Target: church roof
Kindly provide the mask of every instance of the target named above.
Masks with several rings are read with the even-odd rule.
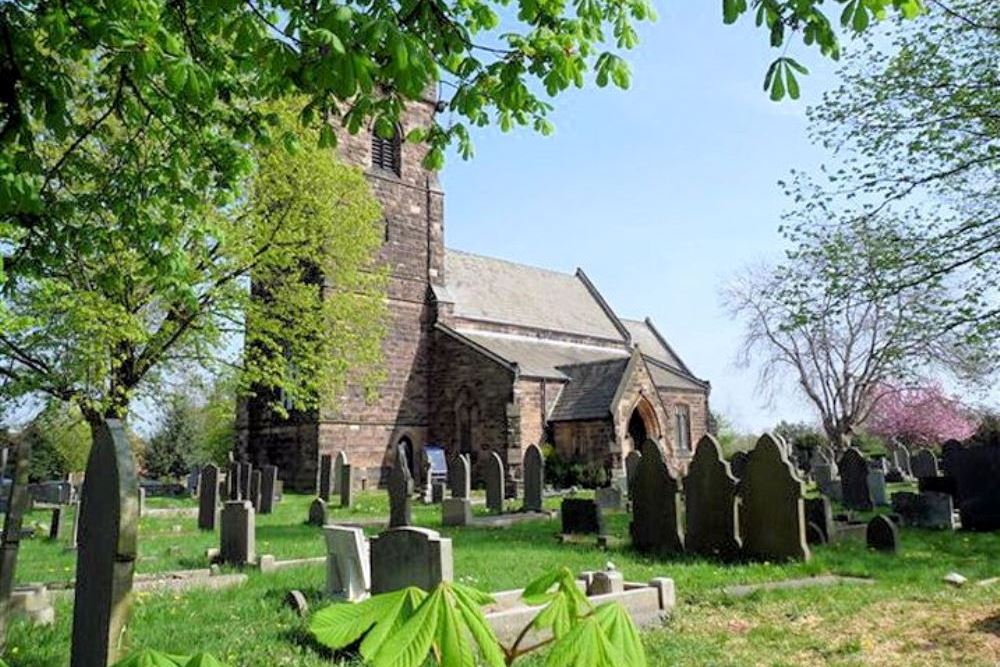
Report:
[[[579,271],[574,275],[448,249],[445,253],[444,286],[436,291],[438,298],[453,303],[453,313],[458,317],[613,340],[623,340],[623,334],[616,319]]]
[[[622,322],[629,332],[633,343],[639,345],[642,352],[647,356],[679,369],[687,370],[687,368],[662,337],[649,319],[641,321],[622,318]]]
[[[628,356],[620,358],[560,367],[570,380],[563,388],[549,417],[550,421],[568,421],[592,419],[601,419],[609,416],[613,399],[629,360]]]
[[[565,380],[570,378],[560,367],[573,364],[628,357],[628,352],[623,348],[611,348],[523,336],[465,329],[460,334],[501,358],[517,365],[521,374],[532,377]]]

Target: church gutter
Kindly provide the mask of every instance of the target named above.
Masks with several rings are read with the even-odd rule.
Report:
[[[489,350],[483,346],[441,323],[437,321],[433,328],[461,343],[467,346],[513,373],[515,382],[520,376],[519,370],[516,363],[512,363]]]

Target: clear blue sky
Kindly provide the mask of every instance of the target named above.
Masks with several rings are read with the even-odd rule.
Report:
[[[650,316],[696,374],[713,382],[712,403],[743,429],[758,431],[782,419],[813,419],[809,408],[791,393],[777,395],[769,407],[756,391],[755,374],[733,367],[741,327],[727,318],[719,303],[719,287],[741,264],[779,256],[783,245],[776,228],[786,202],[777,183],[793,168],[815,170],[826,155],[807,141],[805,108],[836,82],[835,65],[798,43],[788,52],[810,68],[799,102],[772,103],[762,89],[763,74],[777,53],[768,47],[766,34],[747,20],[735,26],[723,26],[720,2],[657,3],[659,20],[643,29],[641,45],[629,55],[634,80],[628,92],[591,86],[556,99],[555,134],[545,138],[528,130],[506,133],[490,129],[475,132],[476,157],[467,163],[452,155],[441,178],[445,189],[445,230],[447,246],[564,271],[582,267],[621,316]]]

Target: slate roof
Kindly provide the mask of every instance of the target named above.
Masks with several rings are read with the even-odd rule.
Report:
[[[580,344],[499,333],[487,332],[466,329],[459,332],[462,336],[471,340],[499,357],[512,363],[517,363],[521,374],[525,376],[565,380],[570,378],[562,369],[563,366],[610,359],[627,359],[629,353],[624,347],[616,348]]]
[[[437,299],[452,302],[454,315],[460,317],[615,340],[623,340],[622,333],[580,276],[543,269],[454,250],[448,248],[445,252],[444,287],[436,290]]]
[[[673,367],[686,370],[686,366],[660,336],[649,320],[642,321],[627,319],[620,319],[629,332],[633,343],[638,344],[644,356],[651,357]]]
[[[549,418],[552,421],[566,421],[607,418],[611,410],[611,403],[629,361],[628,357],[566,366],[559,368],[571,379],[563,388]]]
[[[673,369],[665,367],[659,360],[650,357],[644,354],[653,382],[657,387],[664,388],[674,388],[698,390],[704,391],[709,386],[707,382],[694,377],[689,374]]]

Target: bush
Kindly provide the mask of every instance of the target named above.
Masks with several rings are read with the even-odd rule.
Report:
[[[542,452],[545,457],[545,473],[546,479],[554,488],[568,488],[574,486],[591,489],[605,487],[610,479],[605,466],[598,462],[587,462],[578,453],[569,459],[562,459],[551,445],[545,445]]]

